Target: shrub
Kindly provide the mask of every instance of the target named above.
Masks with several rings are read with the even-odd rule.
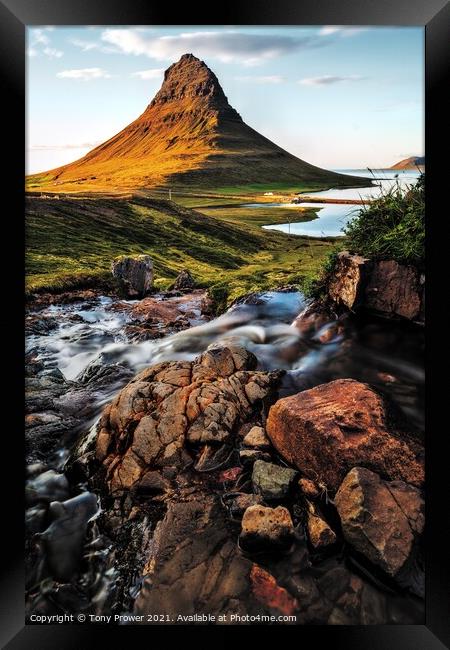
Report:
[[[398,183],[379,198],[364,206],[358,215],[348,222],[344,230],[346,237],[346,245],[349,250],[377,260],[384,259],[392,259],[400,263],[421,266],[425,260],[425,175],[422,174],[415,185],[411,187],[405,192],[401,190]]]

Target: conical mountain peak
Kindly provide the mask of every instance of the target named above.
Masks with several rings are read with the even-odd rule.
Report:
[[[205,62],[190,53],[186,53],[166,70],[161,88],[141,115],[118,133],[86,154],[82,159],[29,179],[35,187],[61,190],[146,188],[162,186],[166,184],[194,187],[222,187],[259,183],[287,183],[291,185],[320,182],[345,184],[348,178],[313,166],[287,152],[245,124],[236,110],[230,105],[217,77]]]
[[[206,64],[191,53],[186,53],[165,71],[163,84],[148,108],[169,102],[181,102],[185,103],[191,101],[194,105],[202,104],[218,111],[232,111],[237,114],[231,107],[216,76]]]

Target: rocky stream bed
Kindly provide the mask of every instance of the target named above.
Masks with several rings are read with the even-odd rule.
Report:
[[[424,575],[421,543],[424,526],[423,381],[423,330],[408,322],[320,310],[291,288],[249,296],[215,319],[205,291],[190,288],[128,301],[90,291],[40,297],[27,311],[27,483],[26,488],[27,616],[82,612],[95,616],[129,615],[129,622],[169,624],[204,621],[198,615],[212,615],[218,623],[266,621],[303,624],[383,624],[424,622]]]

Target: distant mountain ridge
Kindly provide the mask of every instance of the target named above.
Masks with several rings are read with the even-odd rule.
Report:
[[[417,170],[418,167],[425,167],[425,156],[412,156],[400,161],[393,165],[390,169],[407,170]]]
[[[165,71],[163,84],[144,112],[123,130],[76,161],[47,172],[28,177],[27,188],[45,189],[51,191],[84,191],[125,190],[166,186],[220,187],[261,183],[316,184],[331,186],[345,186],[363,184],[359,179],[319,168],[292,155],[245,124],[238,112],[231,107],[216,76],[203,61],[191,54],[185,54]]]

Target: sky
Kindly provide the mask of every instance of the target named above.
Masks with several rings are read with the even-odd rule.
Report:
[[[95,146],[113,136],[142,113],[162,84],[164,70],[188,51],[205,61],[217,76],[231,105],[239,112],[246,123],[291,153],[313,164],[330,169],[360,169],[368,167],[388,167],[405,157],[424,154],[424,31],[422,27],[348,27],[342,26],[292,27],[193,27],[111,27],[105,26],[59,27],[42,26],[27,29],[27,173],[44,171],[80,158]]]

